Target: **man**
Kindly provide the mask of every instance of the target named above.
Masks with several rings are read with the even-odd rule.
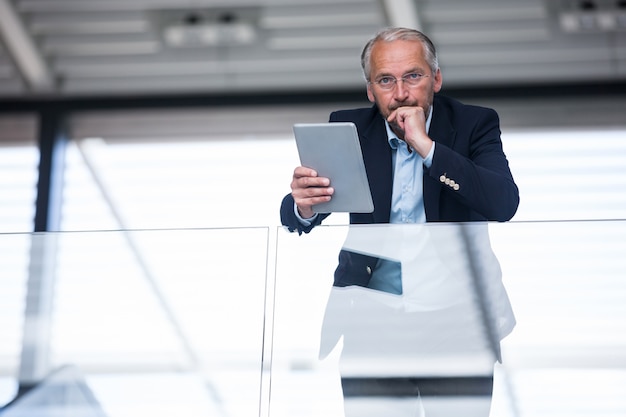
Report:
[[[414,223],[437,221],[508,221],[514,216],[519,203],[519,194],[502,147],[497,113],[490,109],[466,105],[438,94],[442,87],[442,76],[433,42],[419,31],[402,28],[390,28],[382,31],[366,44],[361,56],[361,64],[367,84],[367,97],[375,105],[370,108],[338,111],[331,114],[330,122],[350,121],[356,124],[375,208],[372,214],[351,213],[350,223]],[[291,186],[292,192],[284,198],[281,208],[281,220],[290,230],[307,233],[329,214],[314,214],[311,206],[331,200],[333,192],[330,179],[318,176],[314,169],[298,167],[294,170]]]
[[[389,28],[380,32],[365,45],[361,55],[361,65],[367,85],[367,97],[374,105],[369,108],[335,111],[330,116],[330,122],[352,122],[356,125],[374,205],[373,213],[350,213],[350,224],[494,221],[509,221],[514,215],[519,205],[519,192],[511,174],[501,141],[498,114],[491,109],[463,104],[455,100],[439,95],[443,80],[434,45],[427,36],[418,31],[404,28]],[[337,287],[357,286],[403,296],[400,263],[344,247],[340,253],[329,307],[347,295]],[[329,201],[333,194],[331,179],[318,176],[314,169],[300,166],[294,170],[291,185],[292,192],[283,199],[280,212],[282,224],[299,233],[308,233],[329,215],[313,213],[312,206]],[[501,338],[513,328],[514,318],[500,281],[495,284],[501,308],[504,326],[496,337]],[[350,317],[366,326],[368,322],[361,314],[353,315],[353,299],[333,314],[327,309],[325,324]],[[329,330],[324,325],[323,339],[328,339]],[[349,390],[345,380],[341,379],[345,395]],[[351,328],[344,326],[341,331],[346,337]],[[338,340],[335,333],[330,340],[330,347]],[[356,344],[346,338],[344,348]],[[374,338],[382,333],[373,331]]]

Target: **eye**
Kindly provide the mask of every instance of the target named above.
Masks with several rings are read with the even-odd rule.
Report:
[[[404,76],[403,79],[410,81],[414,81],[418,80],[422,78],[423,74],[419,73],[409,73]]]
[[[378,79],[378,84],[383,85],[389,85],[393,84],[395,80],[393,77],[386,76]]]

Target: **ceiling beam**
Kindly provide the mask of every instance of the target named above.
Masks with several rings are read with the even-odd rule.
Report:
[[[9,0],[0,0],[0,37],[3,41],[6,48],[19,70],[22,77],[28,85],[34,91],[49,91],[54,85],[54,80],[49,68],[42,55],[36,46],[32,38],[28,33],[22,20],[14,8],[13,3]]]
[[[413,0],[381,0],[386,15],[390,26],[412,28],[412,29],[421,30],[421,24],[418,16],[418,12],[416,2]]]

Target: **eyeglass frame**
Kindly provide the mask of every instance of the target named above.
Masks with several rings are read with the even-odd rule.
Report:
[[[393,89],[397,86],[398,82],[401,81],[406,84],[407,87],[414,87],[418,85],[424,78],[430,77],[430,74],[424,74],[417,72],[411,72],[403,75],[399,79],[395,77],[386,75],[381,77],[377,80],[372,81],[368,80],[368,84],[375,84],[384,90],[389,91]],[[385,79],[390,79],[390,83],[389,86],[381,84],[381,81]],[[407,77],[417,74],[418,78],[412,80]]]

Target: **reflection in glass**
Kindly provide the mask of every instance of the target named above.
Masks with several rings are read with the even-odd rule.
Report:
[[[385,225],[349,226],[339,253],[339,260],[319,323],[321,331],[318,354],[321,361],[336,360],[339,377],[334,386],[342,391],[344,416],[420,416],[445,415],[488,416],[490,411],[494,366],[500,358],[500,340],[511,332],[516,322],[502,279],[500,266],[491,248],[487,224],[470,224]],[[308,249],[304,258],[292,262],[305,262],[313,256]]]

